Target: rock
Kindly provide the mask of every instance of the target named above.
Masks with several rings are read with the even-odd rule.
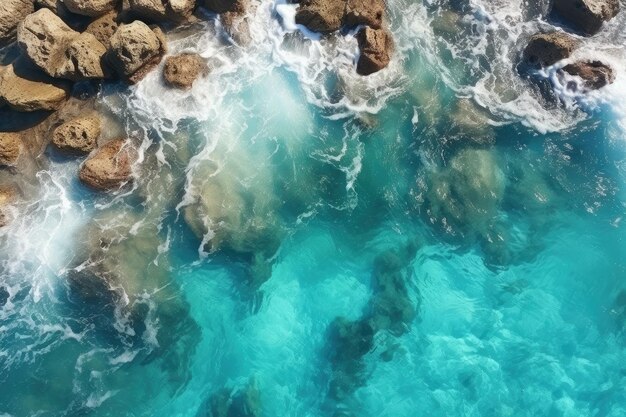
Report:
[[[296,14],[295,20],[297,24],[301,24],[305,26],[309,29],[316,32],[327,33],[333,32],[338,30],[342,27],[346,10],[346,0],[302,0]]]
[[[16,133],[6,133],[0,132],[0,166],[13,166],[16,164],[21,152],[21,148],[22,148],[20,135]]]
[[[573,37],[566,33],[562,32],[553,32],[553,33],[533,35],[530,39],[528,44],[525,49],[523,54],[525,62],[536,68],[544,67],[552,65],[561,60],[569,57],[573,51],[577,48],[578,42]]]
[[[8,291],[4,286],[0,286],[0,308],[5,306],[10,297],[10,295]],[[1,223],[0,226],[1,228]]]
[[[108,53],[109,61],[118,74],[130,82],[135,83],[142,79],[151,69],[158,65],[166,51],[166,44],[162,33],[159,28],[152,29],[139,20],[132,23],[120,26],[111,39],[111,46]]]
[[[89,153],[97,147],[97,142],[101,132],[101,122],[98,116],[95,114],[71,120],[59,126],[54,130],[52,140],[53,145],[59,149],[71,153],[76,153],[80,154]]]
[[[8,43],[14,40],[19,23],[28,15],[34,11],[34,5],[32,0],[2,0],[0,3],[0,46]]]
[[[19,26],[17,36],[18,44],[25,55],[40,68],[49,75],[55,78],[64,78],[77,81],[78,80],[103,78],[109,72],[103,65],[103,57],[106,52],[105,46],[89,33],[78,33],[65,24],[58,16],[45,7],[28,16]]]
[[[204,0],[204,6],[209,10],[219,14],[227,12],[235,12],[244,13],[248,8],[250,4],[250,0]]]
[[[129,0],[130,8],[134,15],[143,20],[164,21],[169,20],[178,22],[187,20],[192,14],[195,8],[196,4],[195,0]]]
[[[366,25],[376,29],[381,29],[385,10],[385,5],[384,0],[347,0],[344,19],[344,24],[348,26],[353,27],[360,25]]]
[[[67,9],[72,12],[81,15],[93,17],[101,16],[113,10],[120,0],[64,0],[64,4]]]
[[[252,40],[249,27],[247,16],[239,12],[226,12],[220,15],[220,19],[225,31],[237,44],[244,45],[250,44]]]
[[[85,32],[91,34],[108,49],[110,46],[110,40],[119,27],[118,16],[117,12],[111,12],[98,18],[89,24],[85,30]]]
[[[383,29],[374,29],[366,27],[359,31],[357,38],[361,53],[357,65],[357,73],[361,75],[369,75],[379,71],[388,66],[391,58],[391,54],[393,50],[393,41],[390,33]]]
[[[612,68],[609,66],[599,61],[580,61],[575,63],[566,65],[563,70],[571,75],[580,77],[583,81],[584,87],[595,90],[603,87],[614,82],[615,76]]]
[[[0,186],[0,227],[6,226],[10,221],[10,214],[7,209],[15,200],[17,196],[15,189],[8,187],[4,186]]]
[[[132,180],[132,166],[138,157],[137,150],[124,139],[116,139],[109,142],[97,150],[84,163],[80,170],[79,177],[82,182],[92,188],[98,190],[103,191],[115,189]]]
[[[179,55],[173,56],[166,59],[163,73],[166,84],[176,88],[187,89],[191,87],[196,79],[202,76],[206,76],[209,70],[208,66],[204,59],[197,54],[188,53],[184,53]]]
[[[620,7],[619,0],[554,0],[553,7],[553,11],[566,21],[565,22],[575,29],[590,35],[597,33],[601,28],[603,23],[609,21],[618,14]]]
[[[70,85],[66,82],[53,79],[42,73],[36,68],[22,59],[20,59],[5,67],[0,67],[0,104],[5,103],[14,110],[27,112],[43,110],[49,111],[58,109],[69,97],[70,89]]]

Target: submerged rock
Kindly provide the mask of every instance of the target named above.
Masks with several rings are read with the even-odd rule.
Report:
[[[197,54],[189,53],[184,53],[174,56],[168,57],[165,61],[163,73],[164,78],[167,84],[175,88],[186,89],[190,88],[197,79],[208,74],[209,68],[205,60]]]
[[[84,163],[80,170],[79,177],[82,182],[92,188],[101,191],[105,191],[119,188],[126,183],[132,181],[132,166],[136,161],[138,157],[136,149],[125,139],[116,139],[109,142],[100,148],[88,159]]]
[[[3,307],[4,307],[9,299],[10,295],[8,291],[4,286],[0,286],[0,308]],[[0,222],[0,228],[1,226],[1,220]]]
[[[604,22],[607,22],[617,15],[620,9],[620,0],[554,0],[553,6],[553,10],[569,24],[575,29],[590,35],[597,33],[601,28]]]
[[[615,76],[612,68],[609,66],[599,61],[580,61],[565,66],[562,70],[571,75],[580,77],[583,81],[584,87],[595,90],[603,87],[614,82]]]
[[[69,83],[51,78],[32,66],[30,63],[26,62],[22,59],[18,60],[5,67],[0,67],[0,104],[5,103],[14,110],[29,112],[43,110],[49,111],[58,109],[69,97],[70,87]]]
[[[533,67],[538,68],[550,66],[561,60],[569,57],[578,45],[578,41],[569,34],[562,32],[552,32],[554,33],[532,35],[524,51],[524,59],[526,63]]]
[[[112,11],[121,0],[64,0],[63,2],[69,11],[81,15],[93,17],[98,17]]]
[[[387,67],[390,61],[393,48],[393,41],[390,33],[383,29],[373,29],[369,27],[365,27],[358,32],[357,38],[361,52],[357,65],[357,73],[361,75],[369,75],[379,71]]]
[[[70,153],[89,153],[97,147],[97,142],[101,132],[101,120],[95,113],[94,115],[80,117],[69,121],[57,127],[53,133],[52,142],[54,146],[63,151]]]
[[[189,19],[193,12],[196,6],[196,0],[129,0],[130,10],[137,18],[158,21],[170,20],[177,22],[183,21]]]
[[[15,166],[20,155],[22,149],[21,138],[19,134],[15,133],[7,132],[9,133],[0,132],[0,166]]]
[[[109,61],[120,76],[132,83],[138,82],[151,70],[158,65],[166,51],[166,43],[162,32],[159,28],[152,29],[144,23],[140,21],[134,21],[134,22],[120,26],[112,37],[108,54]]]
[[[262,410],[259,387],[255,378],[251,378],[245,388],[237,390],[233,394],[232,390],[226,389],[221,390],[213,395],[206,405],[205,410],[201,410],[196,417],[260,417],[262,414]]]
[[[34,4],[32,0],[2,0],[0,3],[0,46],[8,43],[14,40],[19,23],[27,16],[34,11]]]
[[[20,24],[17,35],[18,43],[24,54],[35,64],[50,76],[57,78],[64,78],[72,80],[97,79],[105,77],[108,72],[103,65],[103,58],[106,52],[105,46],[89,33],[80,33],[73,30],[68,26],[56,15],[45,7],[30,15]]]

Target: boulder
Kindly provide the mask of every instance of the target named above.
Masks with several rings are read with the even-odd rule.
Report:
[[[599,31],[604,23],[616,16],[620,8],[620,0],[554,0],[553,7],[553,11],[565,21],[569,25],[573,28],[589,35],[593,35]]]
[[[328,33],[336,31],[342,27],[346,10],[346,0],[302,0],[296,14],[295,20],[297,24],[300,24],[315,32]]]
[[[225,32],[238,44],[243,45],[249,45],[252,40],[249,27],[247,15],[239,12],[225,12],[219,16]]]
[[[348,26],[353,27],[360,25],[366,25],[378,30],[382,27],[383,19],[385,12],[385,5],[384,0],[347,0],[344,19],[344,24]]]
[[[5,103],[14,110],[27,112],[43,110],[49,111],[58,109],[69,97],[70,89],[71,86],[66,82],[54,79],[49,77],[23,59],[19,59],[6,67],[0,67],[0,104]]]
[[[21,138],[19,134],[15,133],[8,133],[0,132],[0,166],[13,166],[16,164],[21,152],[22,147],[21,142]]]
[[[88,186],[96,190],[103,191],[115,189],[132,180],[132,165],[137,161],[138,155],[136,150],[126,139],[116,139],[109,142],[97,150],[85,161],[80,170],[79,177],[82,182]]]
[[[525,49],[523,55],[524,61],[531,66],[535,68],[550,66],[561,60],[569,57],[573,51],[577,48],[578,44],[577,40],[567,33],[561,32],[555,32],[546,34],[536,34],[531,37],[528,44]]]
[[[81,15],[93,17],[101,16],[113,10],[120,0],[64,0],[64,4],[67,9],[72,12]]]
[[[563,70],[571,75],[580,77],[583,81],[583,84],[586,88],[596,90],[614,82],[615,76],[612,68],[609,66],[599,61],[579,61],[572,64],[566,65]]]
[[[33,0],[2,0],[0,3],[0,46],[8,43],[14,40],[19,23],[28,15],[34,11],[34,5]]]
[[[91,115],[85,116],[74,119],[62,124],[54,130],[52,140],[53,145],[60,150],[74,154],[82,154],[89,153],[97,147],[97,142],[101,132],[101,122],[99,117],[95,114]]]
[[[248,8],[250,4],[250,0],[204,0],[204,6],[209,10],[219,14],[227,12],[235,12],[244,13]]]
[[[11,216],[7,208],[9,206],[16,200],[17,195],[15,189],[8,187],[4,186],[0,186],[0,227],[6,226],[10,221]]]
[[[176,88],[187,89],[191,87],[196,79],[200,77],[208,74],[209,69],[205,60],[197,54],[188,53],[184,53],[174,56],[168,57],[165,61],[163,74],[166,84]]]
[[[357,73],[364,76],[372,74],[381,70],[388,66],[393,50],[393,41],[390,33],[383,29],[373,29],[369,27],[365,27],[358,32],[357,39],[361,53],[357,65]]]
[[[49,75],[55,78],[63,78],[73,80],[96,79],[105,77],[108,72],[103,63],[103,57],[106,52],[105,46],[89,33],[80,33],[73,30],[49,9],[43,8],[28,16],[19,26],[17,35],[18,43],[23,53],[36,65]]]
[[[162,33],[159,28],[152,29],[144,23],[140,21],[134,21],[134,22],[120,26],[111,39],[111,45],[108,55],[109,61],[118,74],[131,83],[135,83],[142,79],[151,69],[158,65],[166,51],[166,44]]]
[[[89,24],[85,30],[85,32],[91,34],[108,49],[110,46],[110,40],[119,27],[118,17],[118,13],[114,12],[110,12],[96,19]]]
[[[142,20],[163,21],[169,20],[178,22],[187,20],[192,14],[195,8],[196,4],[195,0],[129,0],[130,9],[135,16]]]

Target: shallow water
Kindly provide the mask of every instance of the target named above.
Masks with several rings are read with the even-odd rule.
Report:
[[[263,2],[251,23],[254,43],[242,48],[226,42],[213,18],[189,30],[169,32],[171,53],[192,50],[212,60],[213,72],[187,93],[165,89],[156,70],[134,88],[106,85],[98,95],[100,106],[117,117],[124,130],[143,145],[135,184],[112,195],[97,195],[77,182],[78,161],[51,156],[27,178],[28,198],[16,207],[16,221],[0,231],[0,416],[450,416],[622,416],[626,414],[626,245],[623,217],[626,213],[626,127],[623,13],[582,49],[607,58],[617,69],[617,83],[587,96],[566,93],[552,69],[538,75],[554,85],[558,98],[548,96],[514,68],[524,37],[549,24],[522,2],[418,2],[390,0],[390,21],[398,49],[389,69],[366,79],[353,74],[357,42],[350,33],[319,41],[299,34],[285,2]]]

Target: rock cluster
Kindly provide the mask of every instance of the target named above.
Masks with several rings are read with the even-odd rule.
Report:
[[[573,29],[584,35],[593,35],[600,31],[604,23],[614,18],[619,12],[619,0],[553,0],[552,13],[560,20]],[[526,65],[538,69],[551,66],[570,57],[574,51],[582,44],[581,40],[563,31],[556,31],[549,33],[541,33],[533,35],[529,40],[523,54],[523,60]],[[582,84],[586,89],[593,90],[601,88],[613,82],[615,78],[613,70],[610,66],[600,61],[583,59],[566,65],[558,71],[561,75],[568,74],[582,79]],[[568,88],[575,88],[576,83],[572,83]]]
[[[384,27],[385,5],[383,0],[302,0],[296,15],[296,23],[303,25],[314,32],[327,33],[334,32],[344,27],[365,26],[356,34],[361,53],[357,66],[357,72],[361,75],[369,75],[379,71],[388,66],[393,50],[393,41],[391,33]]]
[[[0,46],[1,46],[13,40],[16,34],[19,23],[30,14],[34,11],[34,5],[32,0],[2,0],[0,3]]]

